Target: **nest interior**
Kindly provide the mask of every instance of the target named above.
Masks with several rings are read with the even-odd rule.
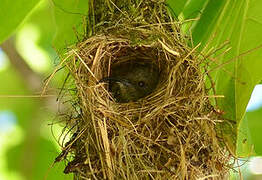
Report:
[[[206,76],[202,67],[205,63],[205,59],[201,58],[194,48],[190,48],[186,42],[190,41],[181,34],[179,25],[168,12],[165,3],[148,0],[133,4],[135,10],[126,17],[125,9],[119,10],[118,19],[115,15],[110,16],[112,20],[107,25],[95,24],[93,33],[70,49],[68,58],[63,63],[70,73],[75,89],[72,110],[66,120],[71,136],[70,141],[65,144],[59,158],[69,158],[64,173],[75,173],[76,179],[171,179],[223,179],[227,177],[230,166],[229,160],[231,157],[220,136],[217,127],[223,121],[220,115],[211,104],[210,97],[205,82]],[[135,101],[122,103],[117,102],[110,91],[107,83],[101,83],[100,80],[113,74],[118,65],[124,63],[146,63],[155,65],[159,70],[158,84],[150,94]],[[72,157],[66,157],[69,152]]]

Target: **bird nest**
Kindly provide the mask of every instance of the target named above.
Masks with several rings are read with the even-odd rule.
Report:
[[[218,128],[219,124],[223,122],[220,115],[210,102],[213,96],[209,95],[205,82],[207,77],[203,68],[206,60],[193,49],[186,45],[186,39],[181,35],[175,22],[171,18],[170,23],[164,24],[160,22],[157,26],[153,25],[131,25],[124,24],[126,28],[117,26],[104,29],[105,33],[98,33],[78,43],[69,50],[67,58],[62,61],[63,65],[69,70],[72,83],[67,91],[71,93],[72,112],[67,112],[66,124],[71,134],[70,140],[64,144],[62,153],[57,157],[56,162],[67,157],[68,161],[64,173],[75,173],[76,179],[179,179],[225,179],[228,175],[230,154],[225,147]],[[110,83],[102,80],[109,77],[121,67],[120,71],[125,73],[125,69],[118,65],[128,66],[134,64],[153,65],[159,73],[157,85],[149,94],[132,101],[122,102],[115,98],[114,92],[110,87]]]

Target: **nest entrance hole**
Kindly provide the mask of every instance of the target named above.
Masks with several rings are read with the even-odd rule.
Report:
[[[158,87],[161,82],[165,81],[167,77],[167,64],[164,57],[160,57],[157,49],[150,47],[151,48],[139,47],[133,48],[132,46],[127,48],[123,48],[118,51],[118,53],[111,57],[113,60],[109,67],[105,68],[104,75],[107,74],[99,82],[107,82],[108,84],[107,90],[112,94],[112,96],[117,102],[122,103],[133,102],[137,101],[142,98],[146,97],[150,95],[157,90]],[[109,60],[109,57],[104,57],[104,60]],[[109,69],[109,72],[106,70]]]

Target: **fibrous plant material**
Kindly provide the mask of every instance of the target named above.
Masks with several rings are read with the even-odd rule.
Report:
[[[84,40],[71,47],[63,64],[70,71],[70,76],[75,88],[71,102],[73,108],[66,118],[67,127],[72,135],[70,141],[65,144],[62,152],[57,161],[67,157],[68,152],[73,155],[69,158],[64,173],[75,173],[75,179],[178,179],[225,179],[228,175],[230,154],[225,147],[218,128],[219,124],[223,122],[218,111],[211,105],[210,96],[205,84],[206,75],[203,69],[206,60],[196,52],[196,48],[192,48],[188,46],[190,39],[183,36],[180,31],[180,25],[171,15],[168,11],[165,3],[161,1],[145,0],[114,1],[110,0],[100,1],[90,1],[90,8],[88,22],[88,34]],[[136,70],[133,77],[130,69],[125,71],[129,75],[124,75],[125,69],[132,64],[137,64],[134,68],[138,67],[143,69],[152,66],[154,74],[143,81],[150,84],[151,89],[136,98],[128,98],[133,96],[130,89],[122,91],[121,87],[127,88],[133,88],[135,80],[148,75],[148,72],[139,76]],[[104,79],[117,81],[121,91],[113,90],[113,84]],[[125,95],[124,102],[114,93]],[[136,87],[132,92],[137,93]]]

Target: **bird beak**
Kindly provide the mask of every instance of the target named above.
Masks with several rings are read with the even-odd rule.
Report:
[[[112,83],[113,82],[119,84],[121,87],[121,85],[130,86],[131,85],[127,80],[113,77],[107,77],[102,79],[97,83],[107,82]]]

